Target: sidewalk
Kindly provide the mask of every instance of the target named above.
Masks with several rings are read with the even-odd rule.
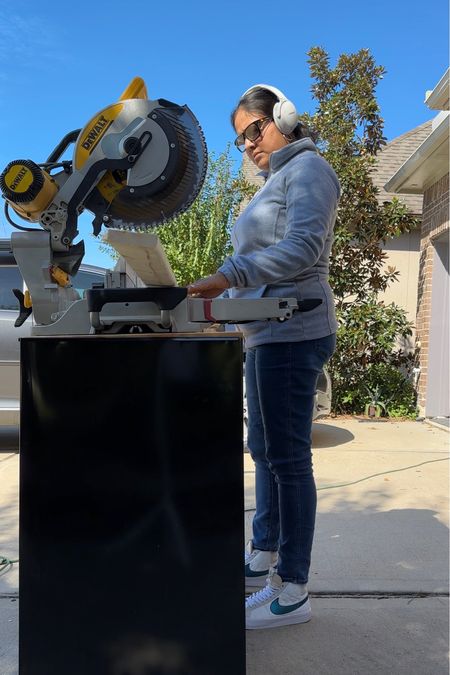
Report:
[[[318,494],[317,526],[309,588],[312,598],[313,620],[308,624],[261,631],[247,631],[247,675],[385,675],[448,675],[448,463],[450,435],[446,430],[418,422],[383,422],[338,418],[315,423],[313,433],[314,463]],[[14,559],[18,557],[18,455],[0,453],[0,554]],[[17,637],[18,565],[0,576],[0,675],[17,675]],[[246,539],[250,538],[254,501],[254,469],[250,456],[245,452],[244,461]]]

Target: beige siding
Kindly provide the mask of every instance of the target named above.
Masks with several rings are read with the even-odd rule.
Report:
[[[388,255],[386,266],[395,267],[400,274],[397,281],[391,284],[384,293],[380,293],[379,298],[387,304],[394,303],[406,311],[408,319],[415,327],[416,323],[417,295],[417,286],[419,269],[421,231],[417,229],[409,233],[406,233],[397,238],[387,241],[383,248]],[[415,342],[415,329],[413,334],[406,344],[401,345],[405,348],[413,350]]]

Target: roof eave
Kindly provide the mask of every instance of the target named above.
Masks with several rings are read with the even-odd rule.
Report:
[[[389,180],[384,186],[385,191],[393,193],[421,194],[431,182],[435,182],[449,171],[449,150],[448,146],[449,134],[449,113],[447,113],[440,123],[417,149]]]
[[[450,69],[447,70],[432,91],[426,93],[425,102],[429,109],[440,110],[449,110],[449,75]]]

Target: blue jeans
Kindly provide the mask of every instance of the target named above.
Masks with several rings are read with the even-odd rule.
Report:
[[[297,342],[264,344],[247,350],[245,368],[248,415],[248,446],[255,465],[256,495],[256,511],[253,521],[253,545],[255,549],[279,552],[277,572],[284,581],[305,584],[308,579],[314,531],[317,498],[312,466],[311,439],[312,422],[317,379],[324,365],[333,353],[335,346],[335,334],[319,339]]]

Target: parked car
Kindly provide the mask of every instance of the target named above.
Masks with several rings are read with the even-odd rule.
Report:
[[[20,350],[19,339],[30,335],[32,323],[30,318],[25,321],[20,328],[13,327],[18,314],[18,302],[12,291],[13,288],[23,289],[25,284],[12,252],[10,239],[0,239],[0,426],[18,426],[19,420],[20,376]],[[77,290],[81,292],[91,287],[92,283],[99,283],[103,281],[106,269],[90,265],[81,265],[80,270],[74,278]]]

